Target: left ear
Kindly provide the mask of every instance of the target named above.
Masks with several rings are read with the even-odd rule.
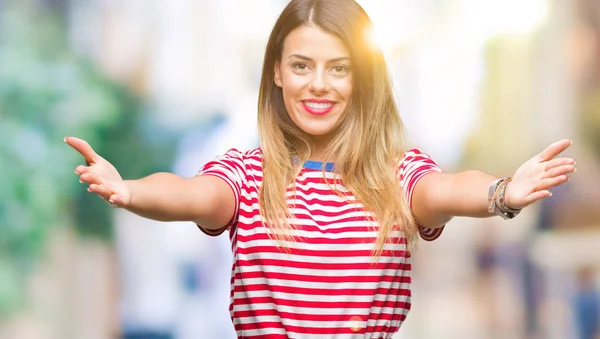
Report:
[[[276,62],[274,66],[274,81],[277,86],[281,88],[282,86],[280,70],[280,63],[278,62]]]

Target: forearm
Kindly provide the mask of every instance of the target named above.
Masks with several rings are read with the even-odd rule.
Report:
[[[483,172],[474,170],[466,171],[455,174],[448,174],[434,171],[423,176],[414,186],[411,202],[413,214],[420,225],[429,228],[441,227],[454,216],[479,217],[487,217],[499,214],[507,218],[512,218],[522,209],[551,195],[550,189],[569,181],[569,174],[576,170],[574,159],[567,157],[558,158],[556,157],[573,143],[567,139],[554,143],[519,167],[509,181],[500,182],[494,189],[495,208],[493,213],[488,212],[488,197],[491,185],[498,178]]]
[[[478,217],[480,218],[494,216],[495,214],[488,212],[488,193],[490,185],[497,178],[481,171],[474,170],[470,170],[454,174],[449,174],[443,188],[439,193],[439,198],[440,208],[443,214],[454,216]]]
[[[156,173],[141,179],[135,180],[126,180],[125,182],[131,193],[131,200],[126,209],[143,217],[160,221],[189,221],[196,220],[202,211],[198,211],[198,203],[196,195],[193,189],[190,189],[190,184],[188,180],[174,174],[168,173]]]

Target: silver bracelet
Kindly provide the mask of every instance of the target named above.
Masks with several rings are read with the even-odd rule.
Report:
[[[509,207],[505,204],[505,192],[507,185],[511,182],[512,178],[510,177],[505,177],[496,180],[491,184],[489,189],[488,196],[488,213],[494,213],[500,216],[505,220],[512,219],[518,215],[521,210],[514,209]]]

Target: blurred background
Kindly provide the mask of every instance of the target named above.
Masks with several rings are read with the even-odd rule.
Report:
[[[231,257],[227,235],[209,239],[189,223],[157,223],[111,208],[80,185],[72,170],[84,161],[61,140],[66,134],[85,138],[129,180],[164,170],[192,177],[205,162],[232,147],[247,149],[257,146],[256,107],[263,52],[271,27],[287,0],[0,0],[0,338],[39,339],[135,338],[140,339],[235,338],[228,312]],[[511,175],[520,164],[557,139],[571,138],[576,142],[567,154],[576,158],[578,171],[569,184],[554,191],[553,197],[531,207],[514,220],[456,218],[435,243],[422,243],[414,256],[413,309],[396,338],[599,339],[600,301],[600,2],[596,0],[365,0],[360,1],[375,23],[378,40],[386,54],[410,145],[424,149],[449,173],[475,167],[499,176]]]

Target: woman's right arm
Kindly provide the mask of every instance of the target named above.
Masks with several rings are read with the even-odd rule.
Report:
[[[122,208],[146,218],[162,221],[192,221],[206,229],[213,230],[220,229],[229,222],[235,210],[235,196],[229,185],[222,179],[212,176],[199,176],[191,178],[183,178],[177,175],[169,173],[157,173],[138,180],[123,180],[112,164],[97,154],[86,141],[73,137],[66,137],[65,142],[82,154],[86,162],[86,166],[81,165],[76,168],[75,173],[80,175],[80,181],[89,184],[88,191],[98,195],[107,201],[113,206]]]
[[[199,176],[191,178],[183,178],[177,175],[169,173],[157,173],[138,180],[126,180],[125,183],[129,190],[131,196],[129,204],[124,208],[143,217],[161,221],[192,221],[206,229],[213,230],[220,229],[230,221],[235,209],[235,199],[232,190],[224,180],[214,176]]]

